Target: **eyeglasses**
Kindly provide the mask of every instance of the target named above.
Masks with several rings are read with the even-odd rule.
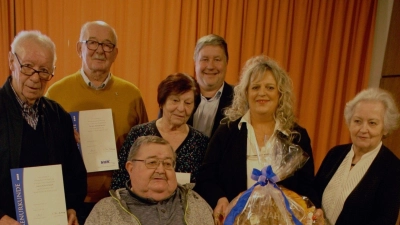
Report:
[[[82,43],[86,43],[87,48],[90,50],[97,50],[97,48],[101,45],[104,52],[112,52],[115,47],[115,44],[109,43],[102,43],[92,40],[88,40],[84,41],[79,41]]]
[[[170,170],[175,168],[175,161],[170,158],[163,159],[153,158],[148,158],[144,160],[134,159],[131,160],[133,161],[137,161],[144,162],[146,167],[150,169],[156,169],[160,164],[162,162],[164,169]]]
[[[51,80],[54,75],[54,74],[47,71],[43,70],[42,71],[36,70],[27,65],[22,65],[16,53],[12,53],[15,55],[20,66],[20,70],[22,74],[29,76],[31,76],[35,74],[36,73],[38,73],[39,77],[41,80],[45,80],[47,81]]]

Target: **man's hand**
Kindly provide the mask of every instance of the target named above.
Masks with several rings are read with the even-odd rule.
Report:
[[[77,143],[80,144],[80,135],[77,130],[74,129],[74,136]]]
[[[227,208],[229,204],[229,202],[227,198],[225,197],[223,197],[219,199],[213,213],[214,217],[214,221],[215,225],[222,225],[226,215]]]
[[[21,225],[21,224],[12,218],[6,215],[4,215],[0,220],[0,225]]]
[[[67,212],[68,221],[68,225],[79,225],[78,220],[76,215],[76,211],[73,209],[68,209]]]

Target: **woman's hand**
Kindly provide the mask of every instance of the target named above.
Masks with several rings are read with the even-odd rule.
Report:
[[[322,210],[323,209],[316,209],[312,218],[313,220],[313,224],[320,225],[324,225],[324,214]]]
[[[229,204],[229,202],[227,198],[225,197],[223,197],[219,199],[213,213],[214,215],[214,221],[215,225],[222,225],[226,215],[227,208]]]

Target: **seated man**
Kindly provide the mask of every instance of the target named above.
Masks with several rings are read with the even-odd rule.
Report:
[[[111,196],[103,199],[97,203],[87,219],[85,224],[89,225],[116,224],[120,225],[129,224],[155,225],[160,224],[171,224],[178,225],[183,224],[210,225],[214,224],[211,207],[197,193],[192,190],[194,184],[188,184],[184,186],[178,185],[174,168],[176,163],[176,155],[169,143],[165,140],[159,137],[153,136],[142,136],[137,139],[132,146],[125,165],[130,177],[126,184],[126,188],[110,191]]]

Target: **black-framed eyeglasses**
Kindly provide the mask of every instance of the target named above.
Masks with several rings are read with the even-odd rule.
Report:
[[[54,74],[49,72],[45,70],[36,70],[27,65],[22,65],[19,59],[19,58],[16,53],[12,53],[15,55],[20,66],[20,72],[25,75],[30,76],[35,75],[33,74],[38,73],[39,77],[41,80],[45,80],[47,81],[51,80],[54,75]]]
[[[170,170],[175,168],[175,162],[173,159],[169,158],[162,159],[156,158],[149,158],[142,160],[136,159],[132,159],[132,161],[135,161],[144,162],[146,167],[150,169],[157,169],[161,162],[162,162],[164,169]]]
[[[103,43],[92,40],[88,40],[84,41],[80,41],[81,43],[85,43],[88,49],[91,50],[97,50],[100,44],[101,45],[104,52],[112,52],[115,47],[115,44],[111,43]]]

